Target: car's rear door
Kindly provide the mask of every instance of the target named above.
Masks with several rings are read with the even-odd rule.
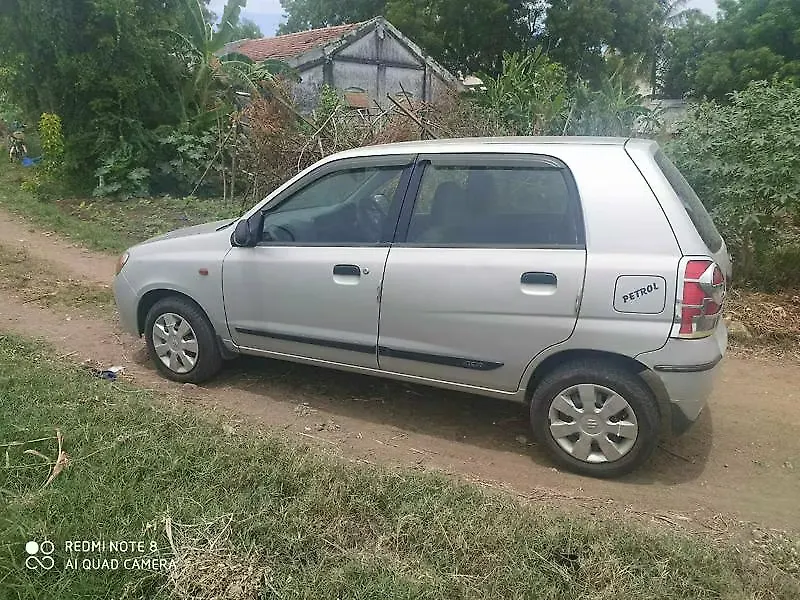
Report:
[[[450,154],[419,156],[398,227],[398,234],[389,254],[383,283],[378,349],[380,369],[424,378],[510,392],[518,389],[523,372],[533,356],[548,347],[569,338],[575,326],[586,265],[585,238],[577,190],[567,166],[549,156]]]

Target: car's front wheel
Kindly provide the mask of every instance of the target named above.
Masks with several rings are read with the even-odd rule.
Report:
[[[660,430],[658,406],[649,387],[635,374],[613,364],[587,361],[567,364],[546,375],[534,391],[531,404],[531,421],[534,434],[537,440],[559,464],[575,472],[596,477],[616,477],[633,471],[649,458],[657,445]]]
[[[213,327],[201,309],[188,299],[176,296],[171,296],[157,301],[148,312],[145,323],[145,335],[149,356],[158,370],[169,379],[180,382],[200,383],[214,376],[221,369],[222,359]]]

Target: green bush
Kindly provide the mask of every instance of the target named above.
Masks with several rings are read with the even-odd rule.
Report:
[[[59,168],[62,166],[64,157],[64,139],[61,120],[58,115],[51,113],[43,113],[40,118],[38,127],[40,142],[46,163],[55,168]]]
[[[161,157],[158,163],[153,182],[154,191],[162,193],[175,193],[179,195],[199,194],[205,196],[218,194],[221,190],[220,178],[222,163],[218,149],[220,142],[218,133],[212,129],[196,131],[190,124],[175,128],[164,128],[164,133],[158,139]]]
[[[516,135],[567,135],[626,136],[648,134],[660,129],[659,114],[645,106],[645,99],[636,88],[631,66],[619,58],[615,72],[600,78],[594,88],[585,81],[568,82],[567,71],[559,64],[552,61],[539,49],[524,54],[516,53],[504,55],[501,73],[495,77],[484,75],[485,90],[475,96],[476,102]]]
[[[647,107],[644,98],[622,72],[618,71],[600,80],[597,88],[592,88],[584,81],[579,81],[575,88],[570,114],[564,130],[565,135],[594,136],[615,136],[625,137],[641,135],[650,135],[661,129],[660,113]]]
[[[486,90],[476,96],[477,103],[487,109],[496,117],[507,124],[519,135],[537,135],[560,134],[563,127],[570,97],[566,72],[560,64],[552,62],[544,52],[538,50],[526,53],[505,53],[503,57],[502,72],[495,77],[482,75]]]
[[[769,291],[788,289],[800,289],[800,240],[796,240],[792,245],[781,245],[768,252],[759,263],[760,270],[751,276],[751,283],[757,287]]]
[[[143,197],[148,195],[149,189],[150,169],[140,166],[145,160],[145,156],[137,147],[121,138],[119,145],[109,156],[103,158],[100,167],[95,171],[95,175],[98,179],[98,184],[92,193],[96,197],[110,196],[131,197]]]
[[[800,238],[797,234],[800,229],[800,89],[790,84],[773,84],[755,81],[745,90],[731,94],[729,104],[703,102],[692,109],[675,139],[667,144],[667,150],[713,215],[736,260],[736,276],[748,282],[769,287],[789,287],[800,284]],[[767,267],[780,269],[780,272],[766,272]]]
[[[43,159],[31,171],[29,175],[21,185],[22,190],[32,194],[40,200],[49,200],[60,196],[64,186],[64,164],[65,146],[61,120],[58,115],[51,113],[42,113],[38,123],[38,153],[33,153],[37,148],[32,148],[29,143],[29,157],[41,153]]]

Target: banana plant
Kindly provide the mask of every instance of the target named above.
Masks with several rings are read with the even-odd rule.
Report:
[[[485,83],[485,89],[476,96],[476,101],[487,108],[494,114],[510,125],[516,133],[523,135],[541,135],[560,131],[569,97],[566,72],[559,64],[552,62],[540,47],[525,53],[504,53],[501,73],[495,77],[485,74],[479,75]]]
[[[647,106],[645,98],[630,83],[624,75],[624,62],[610,75],[603,78],[597,88],[592,88],[583,80],[578,81],[575,92],[572,116],[565,130],[574,135],[609,136],[628,136],[652,132],[660,128],[660,114]]]
[[[244,55],[234,52],[226,53],[225,48],[234,38],[241,11],[246,5],[247,0],[229,0],[224,8],[220,23],[215,27],[211,22],[204,3],[199,0],[183,0],[190,15],[190,28],[184,32],[169,30],[177,41],[174,52],[186,66],[187,76],[181,91],[184,120],[215,121],[220,111],[224,111],[229,107],[234,91],[256,92],[262,83],[290,70],[283,61],[264,61],[257,64]]]

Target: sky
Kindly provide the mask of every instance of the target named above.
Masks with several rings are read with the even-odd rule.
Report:
[[[275,35],[278,26],[283,19],[282,14],[282,10],[279,0],[248,0],[247,6],[242,13],[243,17],[249,18],[258,24],[265,36],[270,36]],[[701,10],[712,16],[716,15],[716,0],[690,0],[686,8],[696,8]],[[210,0],[210,8],[218,15],[222,13],[222,9],[225,4],[225,0]]]
[[[242,12],[242,17],[247,18],[257,23],[265,36],[270,36],[275,35],[278,26],[283,19],[282,14],[282,10],[279,0],[248,0],[246,8]],[[217,15],[221,15],[227,0],[211,0],[208,5]]]
[[[696,8],[701,10],[711,16],[715,16],[717,11],[717,4],[716,0],[691,0],[688,5],[688,8]]]

